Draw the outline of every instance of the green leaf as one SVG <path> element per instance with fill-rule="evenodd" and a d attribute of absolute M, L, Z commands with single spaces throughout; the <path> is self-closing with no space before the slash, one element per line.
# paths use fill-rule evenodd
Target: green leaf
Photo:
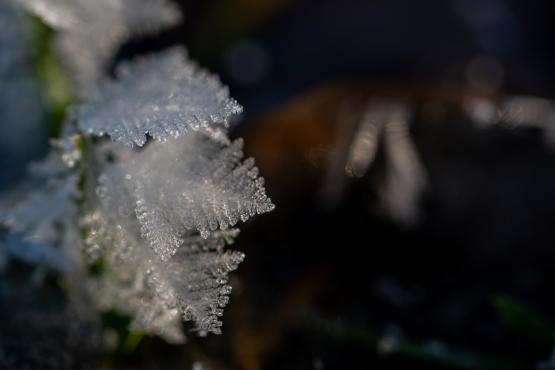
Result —
<path fill-rule="evenodd" d="M 492 301 L 493 306 L 500 315 L 516 332 L 535 340 L 540 344 L 552 345 L 553 341 L 553 335 L 555 328 L 552 323 L 548 321 L 530 307 L 510 297 L 504 296 L 495 296 Z"/>

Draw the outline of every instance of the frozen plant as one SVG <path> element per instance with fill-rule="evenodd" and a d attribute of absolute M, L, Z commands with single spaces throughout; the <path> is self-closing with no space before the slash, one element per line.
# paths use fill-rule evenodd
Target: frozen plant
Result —
<path fill-rule="evenodd" d="M 198 334 L 220 333 L 221 317 L 231 291 L 227 275 L 237 268 L 244 256 L 241 252 L 225 250 L 238 234 L 237 224 L 275 208 L 265 192 L 264 184 L 252 159 L 243 159 L 242 140 L 230 141 L 227 136 L 228 121 L 242 110 L 218 79 L 189 60 L 184 49 L 178 47 L 135 59 L 118 66 L 114 79 L 104 75 L 103 68 L 88 68 L 92 65 L 104 65 L 115 49 L 115 41 L 136 31 L 146 18 L 155 29 L 178 20 L 165 1 L 127 0 L 17 0 L 59 31 L 59 37 L 68 38 L 94 37 L 92 48 L 101 48 L 103 53 L 88 55 L 85 62 L 69 58 L 64 62 L 75 63 L 83 71 L 93 72 L 84 80 L 77 79 L 78 101 L 68 112 L 62 137 L 54 141 L 51 155 L 31 169 L 31 185 L 7 206 L 0 219 L 5 230 L 25 240 L 44 245 L 63 256 L 64 265 L 52 264 L 59 259 L 47 253 L 43 247 L 22 252 L 23 246 L 10 245 L 34 264 L 42 256 L 43 263 L 73 278 L 77 276 L 100 310 L 115 309 L 132 317 L 130 329 L 161 336 L 171 342 L 181 342 L 185 339 L 181 326 L 182 320 L 193 321 Z M 89 44 L 81 40 L 75 45 L 77 54 L 87 55 Z M 95 274 L 86 274 L 86 263 L 94 266 Z M 10 242 L 11 237 L 4 237 L 3 242 Z M 118 31 L 110 36 L 108 30 Z"/>
<path fill-rule="evenodd" d="M 196 66 L 194 62 L 187 60 L 185 52 L 182 48 L 174 48 L 161 53 L 157 57 L 141 59 L 132 63 L 124 63 L 117 71 L 117 80 L 109 80 L 104 82 L 101 87 L 90 92 L 86 97 L 86 103 L 77 107 L 78 126 L 81 131 L 97 135 L 107 134 L 114 140 L 129 146 L 144 146 L 148 135 L 162 142 L 171 137 L 177 137 L 188 130 L 215 129 L 220 126 L 225 128 L 231 115 L 240 113 L 242 108 L 236 101 L 230 98 L 227 89 L 221 85 L 218 79 Z"/>

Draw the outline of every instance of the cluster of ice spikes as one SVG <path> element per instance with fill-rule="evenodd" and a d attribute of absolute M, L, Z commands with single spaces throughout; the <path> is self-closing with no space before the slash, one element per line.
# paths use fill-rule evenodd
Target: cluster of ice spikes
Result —
<path fill-rule="evenodd" d="M 29 246 L 27 262 L 41 262 L 63 273 L 72 269 L 81 271 L 89 293 L 101 310 L 116 309 L 132 317 L 131 329 L 159 335 L 172 342 L 183 342 L 182 320 L 193 321 L 200 335 L 220 332 L 222 309 L 227 303 L 231 288 L 228 283 L 228 276 L 244 258 L 243 253 L 224 250 L 238 234 L 237 223 L 274 209 L 252 159 L 243 160 L 242 140 L 231 142 L 226 135 L 229 119 L 242 109 L 216 77 L 201 69 L 187 58 L 185 50 L 179 47 L 137 58 L 118 67 L 114 78 L 102 77 L 100 83 L 91 83 L 103 70 L 97 66 L 107 63 L 105 56 L 113 52 L 115 41 L 137 30 L 146 17 L 154 28 L 173 23 L 177 18 L 174 9 L 161 0 L 18 0 L 26 7 L 56 29 L 60 38 L 95 37 L 91 50 L 83 50 L 91 44 L 76 42 L 77 53 L 89 60 L 85 63 L 71 57 L 64 60 L 82 69 L 76 76 L 79 101 L 70 109 L 62 137 L 55 141 L 51 154 L 33 169 L 32 186 L 0 216 L 0 223 L 11 233 L 21 235 L 24 240 L 54 246 L 47 251 L 64 252 L 64 264 L 53 263 L 61 259 Z M 86 262 L 95 266 L 95 273 L 87 275 L 74 252 L 80 248 Z M 115 39 L 103 32 L 115 31 Z"/>

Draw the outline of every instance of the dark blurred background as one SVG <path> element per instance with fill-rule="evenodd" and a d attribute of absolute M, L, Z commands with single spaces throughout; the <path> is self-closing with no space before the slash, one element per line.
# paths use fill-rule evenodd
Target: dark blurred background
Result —
<path fill-rule="evenodd" d="M 485 57 L 494 61 L 499 69 L 498 84 L 504 91 L 549 96 L 553 93 L 553 3 L 548 1 L 461 0 L 412 2 L 408 1 L 316 0 L 290 1 L 286 0 L 256 1 L 182 1 L 185 16 L 184 31 L 175 38 L 184 37 L 192 56 L 219 73 L 251 113 L 271 106 L 306 89 L 335 80 L 343 80 L 409 84 L 468 84 L 468 74 L 473 62 Z"/>
<path fill-rule="evenodd" d="M 553 344 L 555 308 L 552 296 L 555 235 L 555 158 L 552 139 L 554 78 L 553 3 L 548 1 L 457 0 L 449 1 L 242 1 L 184 1 L 185 28 L 168 33 L 167 43 L 185 42 L 196 61 L 218 73 L 245 108 L 244 118 L 236 127 L 236 135 L 245 137 L 247 154 L 256 158 L 278 209 L 248 225 L 236 245 L 247 253 L 247 259 L 236 277 L 239 286 L 227 314 L 223 337 L 197 341 L 210 367 L 246 369 L 385 369 L 408 368 L 550 369 Z"/>
<path fill-rule="evenodd" d="M 181 369 L 194 364 L 194 369 L 387 369 L 408 368 L 447 369 L 554 369 L 555 300 L 552 293 L 555 281 L 555 106 L 550 99 L 555 95 L 554 5 L 553 1 L 479 0 L 408 1 L 390 0 L 203 0 L 179 2 L 186 17 L 183 25 L 152 37 L 131 40 L 121 48 L 114 62 L 181 42 L 186 45 L 192 58 L 219 75 L 246 110 L 242 118 L 234 123 L 233 135 L 244 137 L 246 154 L 255 157 L 277 210 L 246 224 L 234 247 L 247 253 L 247 258 L 233 278 L 234 293 L 224 318 L 224 335 L 191 339 L 184 347 L 172 347 L 154 339 L 144 339 L 133 352 L 117 358 L 112 366 L 124 369 Z"/>

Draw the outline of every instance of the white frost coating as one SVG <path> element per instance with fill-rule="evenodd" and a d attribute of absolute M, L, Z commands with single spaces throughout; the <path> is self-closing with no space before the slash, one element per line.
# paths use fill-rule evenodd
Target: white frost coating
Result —
<path fill-rule="evenodd" d="M 90 290 L 101 310 L 115 308 L 130 315 L 133 319 L 130 328 L 158 335 L 171 342 L 178 343 L 183 342 L 185 338 L 181 330 L 181 319 L 195 322 L 197 330 L 201 336 L 210 333 L 220 333 L 222 309 L 227 303 L 231 288 L 227 283 L 227 274 L 235 269 L 244 257 L 242 253 L 223 250 L 226 244 L 230 244 L 238 233 L 238 229 L 212 233 L 207 240 L 193 235 L 185 236 L 181 249 L 168 261 L 164 262 L 155 255 L 150 247 L 140 236 L 138 220 L 105 213 L 106 201 L 100 210 L 88 216 L 84 224 L 90 235 L 86 242 L 96 250 L 102 251 L 103 259 L 103 270 L 100 276 L 90 280 Z M 109 200 L 113 195 L 104 194 Z"/>
<path fill-rule="evenodd" d="M 186 58 L 186 52 L 181 48 L 174 48 L 167 51 L 125 64 L 118 69 L 116 81 L 106 81 L 101 87 L 86 98 L 84 103 L 75 109 L 79 128 L 84 132 L 101 136 L 107 134 L 115 141 L 131 146 L 143 146 L 147 139 L 147 134 L 160 141 L 164 141 L 171 137 L 177 137 L 190 130 L 212 129 L 219 126 L 225 127 L 231 115 L 240 113 L 242 108 L 234 99 L 230 98 L 227 88 L 222 85 L 217 77 L 211 75 Z"/>
<path fill-rule="evenodd" d="M 127 196 L 119 195 L 115 198 L 115 204 L 130 203 L 135 205 L 134 210 L 141 227 L 141 234 L 149 243 L 162 260 L 168 260 L 177 250 L 183 242 L 183 236 L 198 231 L 202 237 L 207 238 L 213 231 L 227 229 L 258 214 L 273 210 L 274 206 L 266 195 L 262 178 L 258 176 L 258 170 L 252 159 L 242 160 L 242 139 L 229 144 L 214 141 L 208 136 L 198 133 L 192 133 L 181 138 L 169 140 L 165 143 L 152 143 L 147 147 L 108 169 L 100 178 L 100 190 L 108 188 L 107 183 L 119 184 L 127 189 Z"/>
<path fill-rule="evenodd" d="M 238 233 L 237 229 L 225 229 L 255 214 L 271 210 L 273 205 L 265 193 L 252 160 L 242 161 L 241 141 L 214 140 L 211 133 L 192 132 L 188 135 L 162 143 L 153 142 L 141 149 L 129 149 L 108 141 L 96 147 L 91 157 L 97 163 L 92 167 L 100 171 L 91 212 L 81 219 L 81 226 L 86 235 L 85 242 L 86 253 L 92 261 L 102 258 L 102 274 L 90 279 L 90 290 L 101 310 L 115 308 L 133 317 L 131 328 L 160 336 L 171 342 L 181 342 L 185 339 L 180 328 L 181 319 L 194 322 L 199 334 L 220 333 L 221 317 L 231 291 L 227 276 L 244 258 L 243 253 L 224 250 L 226 245 L 231 244 Z"/>
<path fill-rule="evenodd" d="M 173 3 L 166 0 L 15 0 L 29 11 L 35 14 L 54 29 L 60 31 L 57 36 L 56 43 L 64 62 L 71 72 L 81 94 L 94 86 L 104 73 L 117 50 L 126 39 L 132 36 L 155 31 L 178 23 L 181 18 L 179 10 Z"/>

